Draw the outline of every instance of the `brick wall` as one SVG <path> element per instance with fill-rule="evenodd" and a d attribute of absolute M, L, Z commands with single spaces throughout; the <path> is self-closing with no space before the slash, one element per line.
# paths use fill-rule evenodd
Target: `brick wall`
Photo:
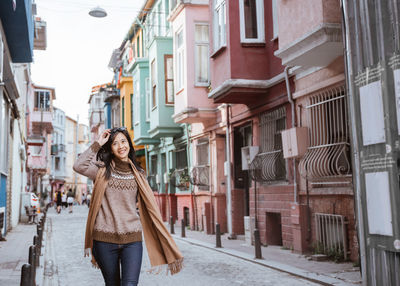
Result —
<path fill-rule="evenodd" d="M 269 231 L 275 228 L 267 225 L 267 213 L 278 213 L 281 217 L 282 244 L 287 247 L 291 247 L 293 242 L 292 226 L 290 215 L 290 204 L 294 201 L 293 192 L 293 185 L 284 185 L 257 185 L 257 217 L 260 234 L 261 243 L 266 245 L 270 235 L 271 240 L 276 234 Z M 254 217 L 255 212 L 254 195 L 254 188 L 250 188 L 250 216 Z"/>

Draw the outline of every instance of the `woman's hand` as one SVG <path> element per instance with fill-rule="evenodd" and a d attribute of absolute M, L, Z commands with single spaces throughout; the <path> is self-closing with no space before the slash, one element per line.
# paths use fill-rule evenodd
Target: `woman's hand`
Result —
<path fill-rule="evenodd" d="M 107 129 L 103 131 L 99 137 L 98 140 L 97 140 L 100 145 L 101 146 L 102 146 L 108 141 L 110 134 L 111 129 Z"/>

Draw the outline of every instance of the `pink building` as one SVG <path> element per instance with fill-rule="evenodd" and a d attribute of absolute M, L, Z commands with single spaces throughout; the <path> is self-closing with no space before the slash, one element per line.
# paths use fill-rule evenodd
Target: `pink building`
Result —
<path fill-rule="evenodd" d="M 34 91 L 28 99 L 28 104 L 27 108 L 28 112 L 27 120 L 28 136 L 27 140 L 28 146 L 28 159 L 27 163 L 28 175 L 28 186 L 30 191 L 39 192 L 43 191 L 47 188 L 50 192 L 50 186 L 49 177 L 51 166 L 51 136 L 53 129 L 53 101 L 55 98 L 55 89 L 53 88 L 34 85 Z"/>

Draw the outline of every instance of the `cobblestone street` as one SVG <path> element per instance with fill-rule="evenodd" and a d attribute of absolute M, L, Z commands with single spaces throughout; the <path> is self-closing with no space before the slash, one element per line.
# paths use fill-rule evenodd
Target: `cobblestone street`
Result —
<path fill-rule="evenodd" d="M 176 276 L 154 275 L 146 273 L 150 266 L 146 252 L 144 252 L 142 270 L 139 285 L 222 285 L 295 285 L 317 285 L 317 284 L 237 258 L 228 255 L 180 241 L 176 241 L 185 258 L 185 269 Z M 88 286 L 101 285 L 103 281 L 100 270 L 91 267 L 90 258 L 83 258 L 83 246 L 85 225 L 88 208 L 84 206 L 75 206 L 73 214 L 69 214 L 67 210 L 63 210 L 61 214 L 57 214 L 54 209 L 49 209 L 47 223 L 47 237 L 44 261 L 48 264 L 51 259 L 54 263 L 54 275 L 44 275 L 43 285 L 83 285 Z M 49 273 L 47 268 L 44 272 Z"/>

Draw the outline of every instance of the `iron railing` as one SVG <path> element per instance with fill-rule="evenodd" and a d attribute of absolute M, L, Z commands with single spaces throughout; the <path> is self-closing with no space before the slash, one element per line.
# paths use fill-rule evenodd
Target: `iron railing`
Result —
<path fill-rule="evenodd" d="M 324 253 L 328 255 L 333 255 L 333 254 L 337 257 L 343 256 L 343 260 L 347 260 L 348 254 L 347 238 L 346 225 L 345 217 L 341 215 L 335 215 L 329 214 L 315 213 L 316 238 L 318 251 Z"/>
<path fill-rule="evenodd" d="M 174 187 L 176 187 L 182 190 L 184 190 L 189 188 L 190 179 L 187 168 L 182 168 L 184 169 L 175 169 L 170 176 L 170 184 Z"/>
<path fill-rule="evenodd" d="M 347 109 L 347 98 L 344 85 L 320 93 L 310 98 L 309 106 L 306 106 L 307 112 L 307 125 L 310 129 L 309 137 L 310 139 L 310 147 L 300 162 L 300 172 L 304 178 L 306 176 L 311 180 L 351 175 L 351 167 L 349 155 L 349 135 Z"/>
<path fill-rule="evenodd" d="M 190 183 L 193 185 L 207 187 L 210 185 L 209 178 L 209 170 L 210 170 L 209 166 L 202 165 L 204 166 L 196 166 L 192 168 L 190 175 Z"/>
<path fill-rule="evenodd" d="M 250 166 L 250 175 L 252 179 L 261 182 L 265 182 L 281 180 L 286 180 L 286 162 L 283 156 L 282 150 L 275 150 L 277 151 L 266 152 L 256 155 Z"/>
<path fill-rule="evenodd" d="M 158 186 L 156 176 L 155 174 L 150 174 L 152 175 L 148 175 L 147 179 L 150 186 L 153 191 L 158 192 Z"/>

